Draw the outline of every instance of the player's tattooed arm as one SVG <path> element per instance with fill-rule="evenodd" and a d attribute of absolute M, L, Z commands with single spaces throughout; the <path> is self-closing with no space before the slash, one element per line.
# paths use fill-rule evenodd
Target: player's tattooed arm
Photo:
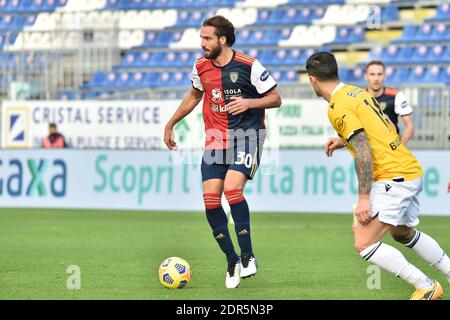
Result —
<path fill-rule="evenodd" d="M 370 193 L 372 185 L 373 175 L 373 163 L 371 151 L 367 136 L 364 130 L 356 133 L 350 138 L 348 142 L 355 152 L 355 162 L 358 179 L 358 188 L 359 192 L 358 203 L 355 210 L 355 215 L 359 223 L 363 225 L 363 226 L 369 224 L 372 218 L 371 214 L 370 197 Z"/>
<path fill-rule="evenodd" d="M 373 161 L 370 146 L 368 140 L 367 135 L 364 130 L 353 135 L 348 142 L 356 153 L 355 160 L 356 168 L 359 184 L 359 195 L 369 195 L 371 190 L 373 178 Z"/>

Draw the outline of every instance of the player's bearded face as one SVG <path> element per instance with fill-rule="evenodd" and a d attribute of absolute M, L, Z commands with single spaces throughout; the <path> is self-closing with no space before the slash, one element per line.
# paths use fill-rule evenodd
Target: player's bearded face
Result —
<path fill-rule="evenodd" d="M 217 40 L 216 45 L 207 47 L 208 46 L 202 46 L 203 52 L 204 50 L 204 56 L 206 59 L 210 59 L 214 60 L 215 59 L 220 55 L 222 51 L 222 47 L 218 39 Z"/>

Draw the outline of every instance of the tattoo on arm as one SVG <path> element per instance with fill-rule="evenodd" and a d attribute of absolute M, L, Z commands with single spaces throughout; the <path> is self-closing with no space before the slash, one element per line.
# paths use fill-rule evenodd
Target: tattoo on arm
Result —
<path fill-rule="evenodd" d="M 349 143 L 352 147 L 356 154 L 355 158 L 355 162 L 358 179 L 359 187 L 359 193 L 369 195 L 371 189 L 373 178 L 373 161 L 370 147 L 366 133 L 363 131 L 356 134 L 350 138 Z"/>

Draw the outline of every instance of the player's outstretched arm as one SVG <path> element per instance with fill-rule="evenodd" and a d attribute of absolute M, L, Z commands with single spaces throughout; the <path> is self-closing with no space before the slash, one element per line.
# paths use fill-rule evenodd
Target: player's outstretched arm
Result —
<path fill-rule="evenodd" d="M 173 138 L 173 129 L 176 124 L 182 119 L 186 116 L 198 105 L 201 100 L 203 96 L 203 92 L 199 90 L 192 88 L 183 99 L 178 108 L 174 114 L 168 122 L 165 127 L 164 138 L 164 142 L 170 150 L 174 150 L 176 147 L 176 143 Z"/>
<path fill-rule="evenodd" d="M 237 115 L 246 111 L 250 109 L 260 109 L 277 108 L 281 106 L 282 102 L 281 97 L 276 87 L 265 94 L 263 97 L 255 99 L 246 99 L 239 97 L 231 97 L 231 102 L 226 105 L 228 112 L 232 115 Z"/>
<path fill-rule="evenodd" d="M 371 220 L 369 199 L 373 178 L 373 162 L 370 145 L 365 131 L 361 131 L 353 135 L 348 142 L 352 147 L 355 152 L 355 162 L 358 179 L 358 187 L 359 195 L 358 204 L 356 208 L 355 214 L 359 222 L 363 225 L 367 225 Z"/>

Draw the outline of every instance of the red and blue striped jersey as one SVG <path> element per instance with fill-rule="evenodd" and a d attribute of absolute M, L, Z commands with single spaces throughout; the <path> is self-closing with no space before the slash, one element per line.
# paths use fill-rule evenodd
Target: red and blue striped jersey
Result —
<path fill-rule="evenodd" d="M 265 109 L 250 109 L 245 112 L 235 116 L 228 113 L 225 106 L 233 96 L 240 97 L 247 99 L 255 99 L 260 98 L 265 94 L 277 86 L 275 81 L 270 74 L 261 64 L 258 60 L 237 51 L 233 51 L 233 57 L 227 65 L 219 67 L 215 65 L 211 59 L 201 58 L 197 59 L 193 68 L 191 79 L 193 87 L 198 90 L 204 92 L 203 103 L 203 116 L 206 134 L 205 149 L 227 149 L 229 144 L 229 139 L 231 132 L 238 129 L 243 130 L 253 129 L 258 131 L 265 128 L 264 117 L 265 119 Z"/>

